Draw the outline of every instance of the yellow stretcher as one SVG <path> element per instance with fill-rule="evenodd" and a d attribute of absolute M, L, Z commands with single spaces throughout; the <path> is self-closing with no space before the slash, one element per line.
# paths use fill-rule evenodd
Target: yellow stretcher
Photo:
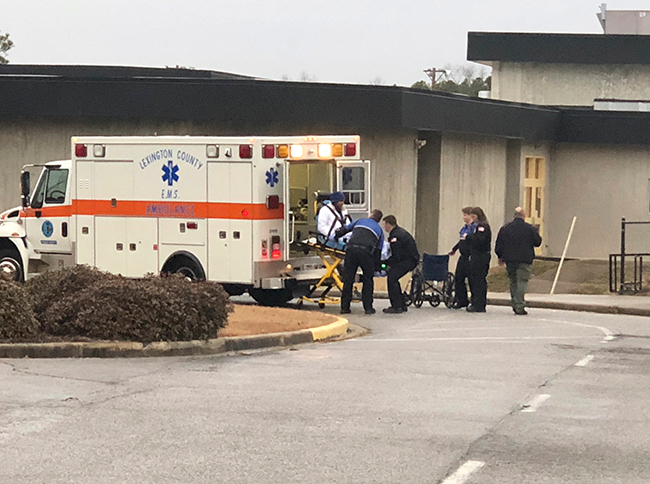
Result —
<path fill-rule="evenodd" d="M 316 253 L 322 261 L 325 267 L 326 272 L 317 283 L 310 287 L 309 293 L 301 298 L 298 302 L 299 307 L 305 301 L 319 304 L 319 308 L 324 308 L 326 304 L 340 304 L 340 297 L 333 297 L 329 295 L 330 291 L 336 287 L 341 293 L 343 289 L 343 283 L 341 275 L 339 271 L 339 266 L 345 257 L 345 250 L 328 247 L 318 242 L 307 241 L 300 242 L 300 245 Z M 314 293 L 321 288 L 323 290 L 316 297 Z"/>

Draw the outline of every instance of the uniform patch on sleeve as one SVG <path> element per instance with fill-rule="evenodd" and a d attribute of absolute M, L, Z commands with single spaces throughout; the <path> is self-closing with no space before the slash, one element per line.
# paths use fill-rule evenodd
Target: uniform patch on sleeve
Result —
<path fill-rule="evenodd" d="M 396 239 L 395 237 L 391 239 L 390 242 L 391 243 L 397 242 L 397 237 Z"/>
<path fill-rule="evenodd" d="M 485 230 L 485 228 L 481 226 L 476 229 L 480 232 L 484 232 Z"/>

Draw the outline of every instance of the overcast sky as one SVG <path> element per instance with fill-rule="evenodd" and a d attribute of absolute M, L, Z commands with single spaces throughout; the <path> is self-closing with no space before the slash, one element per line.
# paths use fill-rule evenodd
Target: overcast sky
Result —
<path fill-rule="evenodd" d="M 427 79 L 424 68 L 465 65 L 467 31 L 603 33 L 596 16 L 601 2 L 589 0 L 265 0 L 0 0 L 0 34 L 9 33 L 16 46 L 7 53 L 11 64 L 70 64 L 162 67 L 175 65 L 236 73 L 272 79 L 308 79 L 322 82 L 395 84 L 409 86 L 416 81 Z M 650 1 L 613 0 L 607 3 L 609 10 L 650 10 Z"/>

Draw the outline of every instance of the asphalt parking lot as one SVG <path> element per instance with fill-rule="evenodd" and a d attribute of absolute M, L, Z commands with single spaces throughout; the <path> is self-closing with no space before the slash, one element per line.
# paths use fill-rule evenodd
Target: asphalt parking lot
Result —
<path fill-rule="evenodd" d="M 122 359 L 0 360 L 0 438 L 4 450 L 0 457 L 0 481 L 13 483 L 236 482 L 265 483 L 308 482 L 484 483 L 559 482 L 650 482 L 648 427 L 650 331 L 646 318 L 532 309 L 529 316 L 516 318 L 508 308 L 490 307 L 485 315 L 425 306 L 402 315 L 364 315 L 356 305 L 349 322 L 370 328 L 367 336 L 338 342 L 303 345 L 290 350 L 249 352 L 226 356 Z M 378 310 L 387 304 L 378 300 Z"/>

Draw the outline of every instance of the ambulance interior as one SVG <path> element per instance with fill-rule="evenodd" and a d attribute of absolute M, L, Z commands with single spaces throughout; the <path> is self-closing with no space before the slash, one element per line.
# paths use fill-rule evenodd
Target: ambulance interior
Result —
<path fill-rule="evenodd" d="M 292 232 L 291 239 L 295 242 L 307 239 L 316 232 L 316 216 L 321 205 L 318 200 L 320 195 L 329 195 L 334 191 L 336 179 L 336 163 L 332 161 L 291 161 L 288 165 L 289 177 L 289 209 L 293 214 L 294 219 L 289 221 Z M 305 254 L 293 243 L 291 249 L 291 256 L 296 257 Z"/>
<path fill-rule="evenodd" d="M 329 199 L 329 195 L 335 191 L 342 191 L 345 196 L 345 206 L 348 213 L 353 220 L 368 216 L 370 209 L 370 163 L 365 161 L 340 162 L 319 160 L 321 161 L 290 161 L 287 166 L 289 186 L 289 209 L 292 214 L 288 219 L 291 243 L 290 258 L 304 256 L 304 248 L 299 246 L 295 243 L 314 236 L 318 227 L 316 218 L 323 201 Z"/>

